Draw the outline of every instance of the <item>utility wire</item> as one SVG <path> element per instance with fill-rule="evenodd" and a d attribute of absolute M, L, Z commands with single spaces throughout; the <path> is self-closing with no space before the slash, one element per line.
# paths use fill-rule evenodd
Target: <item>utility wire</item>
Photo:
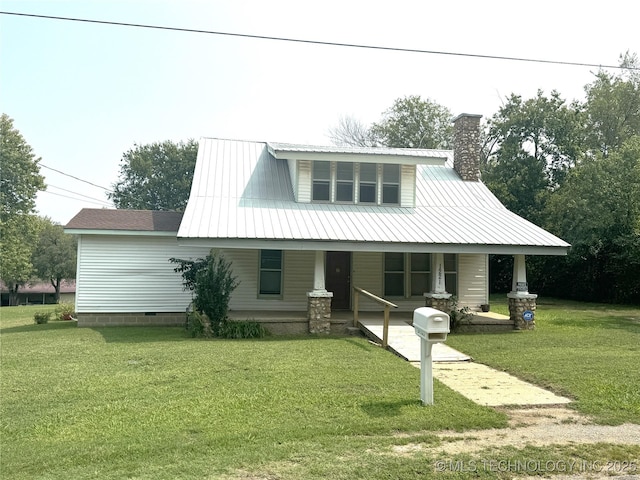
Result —
<path fill-rule="evenodd" d="M 65 189 L 49 183 L 48 182 L 47 187 L 52 187 L 60 190 L 66 192 L 82 197 L 99 202 L 103 203 L 106 206 L 112 206 L 107 201 L 75 192 L 71 190 Z M 53 193 L 55 192 L 50 192 Z"/>
<path fill-rule="evenodd" d="M 503 56 L 440 51 L 371 45 L 300 39 L 227 32 L 144 24 L 130 23 L 88 19 L 32 14 L 25 13 L 0 11 L 0 14 L 45 19 L 69 21 L 108 25 L 173 31 L 255 39 L 329 46 L 355 48 L 399 52 L 454 56 L 511 61 L 527 62 L 573 66 L 620 69 L 625 68 L 629 70 L 640 70 L 640 67 L 622 67 L 618 65 L 608 65 L 567 61 L 558 61 L 528 58 Z"/>
<path fill-rule="evenodd" d="M 98 205 L 105 207 L 106 205 L 96 202 L 88 200 L 83 200 L 76 197 L 73 197 L 54 192 L 49 191 L 44 189 L 43 193 L 46 193 L 57 196 L 74 200 L 79 201 L 81 201 Z"/>
<path fill-rule="evenodd" d="M 86 183 L 95 187 L 100 188 L 108 192 L 113 193 L 111 190 L 83 179 L 77 177 L 66 173 L 43 164 L 44 163 L 38 163 L 38 165 L 45 168 L 56 172 L 84 183 Z"/>

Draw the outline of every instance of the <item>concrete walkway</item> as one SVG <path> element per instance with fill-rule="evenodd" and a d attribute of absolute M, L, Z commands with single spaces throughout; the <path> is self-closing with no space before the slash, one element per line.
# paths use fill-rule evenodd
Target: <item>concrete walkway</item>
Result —
<path fill-rule="evenodd" d="M 558 395 L 519 379 L 509 374 L 475 362 L 468 356 L 444 344 L 435 344 L 432 351 L 434 377 L 452 389 L 480 405 L 492 406 L 554 405 L 570 403 L 570 399 Z M 388 336 L 389 349 L 420 369 L 420 339 L 415 335 L 413 327 L 402 320 L 390 320 Z M 365 335 L 380 343 L 383 335 L 383 319 L 362 319 L 359 323 Z"/>

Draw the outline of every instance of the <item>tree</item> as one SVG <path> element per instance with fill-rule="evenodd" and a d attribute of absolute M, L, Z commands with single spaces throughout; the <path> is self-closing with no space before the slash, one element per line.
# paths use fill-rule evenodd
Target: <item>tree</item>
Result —
<path fill-rule="evenodd" d="M 34 278 L 34 270 L 31 258 L 34 246 L 37 241 L 40 224 L 37 216 L 24 214 L 2 222 L 0 246 L 0 252 L 2 280 L 5 284 L 9 292 L 9 305 L 17 305 L 17 296 L 19 288 Z"/>
<path fill-rule="evenodd" d="M 383 112 L 381 121 L 373 124 L 368 128 L 352 117 L 341 117 L 337 127 L 330 129 L 329 136 L 334 143 L 338 145 L 369 147 L 370 146 L 381 146 L 401 148 L 420 148 L 445 149 L 450 147 L 453 133 L 452 116 L 450 110 L 429 99 L 424 100 L 419 96 L 408 96 L 395 100 L 391 108 Z"/>
<path fill-rule="evenodd" d="M 370 147 L 375 146 L 375 142 L 371 135 L 369 128 L 353 117 L 347 116 L 341 116 L 337 126 L 329 130 L 329 137 L 334 144 L 340 146 L 365 147 Z"/>
<path fill-rule="evenodd" d="M 73 236 L 65 233 L 62 226 L 52 223 L 49 218 L 40 218 L 41 227 L 36 246 L 32 254 L 32 262 L 35 270 L 35 274 L 42 280 L 50 282 L 55 290 L 55 298 L 57 304 L 60 298 L 60 287 L 62 279 L 70 279 L 75 278 L 76 270 L 76 258 L 77 242 Z"/>
<path fill-rule="evenodd" d="M 507 208 L 535 223 L 541 224 L 545 205 L 551 191 L 562 184 L 568 171 L 575 163 L 580 154 L 579 146 L 580 132 L 580 110 L 577 104 L 568 106 L 555 90 L 548 98 L 539 90 L 537 96 L 524 101 L 519 95 L 511 95 L 505 104 L 488 122 L 488 132 L 486 138 L 482 176 L 484 182 Z"/>
<path fill-rule="evenodd" d="M 608 156 L 601 154 L 595 160 L 579 164 L 568 176 L 566 184 L 555 193 L 548 206 L 548 227 L 573 244 L 566 261 L 554 270 L 552 287 L 566 296 L 581 299 L 607 301 L 640 302 L 640 134 L 627 140 L 620 148 L 610 152 Z"/>
<path fill-rule="evenodd" d="M 15 304 L 19 287 L 31 279 L 33 268 L 31 261 L 31 252 L 37 236 L 38 226 L 33 214 L 37 192 L 45 188 L 44 179 L 39 173 L 38 163 L 41 159 L 36 158 L 32 150 L 18 130 L 13 127 L 13 120 L 3 113 L 0 117 L 0 250 L 1 265 L 0 277 L 8 288 L 10 304 Z"/>
<path fill-rule="evenodd" d="M 449 109 L 429 99 L 424 100 L 419 96 L 408 96 L 396 100 L 391 108 L 384 112 L 382 120 L 378 123 L 374 123 L 371 128 L 371 133 L 376 142 L 389 147 L 406 148 L 420 148 L 443 149 L 450 148 L 453 134 L 452 115 Z"/>
<path fill-rule="evenodd" d="M 640 133 L 640 62 L 636 54 L 627 53 L 621 59 L 622 72 L 616 75 L 600 70 L 596 75 L 595 81 L 585 87 L 586 95 L 585 107 L 587 135 L 587 145 L 595 152 L 599 152 L 606 156 L 612 151 L 619 147 L 631 137 Z"/>
<path fill-rule="evenodd" d="M 186 206 L 189 196 L 197 156 L 198 144 L 194 139 L 186 142 L 175 143 L 168 141 L 141 146 L 136 145 L 124 154 L 121 160 L 119 179 L 113 186 L 113 193 L 107 194 L 118 209 L 143 209 L 173 211 L 183 211 Z"/>

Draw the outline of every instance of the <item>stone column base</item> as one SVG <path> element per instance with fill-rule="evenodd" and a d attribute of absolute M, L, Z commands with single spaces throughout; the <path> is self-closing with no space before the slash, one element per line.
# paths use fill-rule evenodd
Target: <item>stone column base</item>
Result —
<path fill-rule="evenodd" d="M 309 333 L 316 334 L 330 334 L 331 309 L 331 298 L 334 296 L 332 292 L 315 292 L 307 292 L 308 302 L 308 312 Z"/>
<path fill-rule="evenodd" d="M 507 293 L 509 309 L 510 316 L 510 320 L 514 322 L 515 329 L 520 330 L 533 330 L 535 327 L 535 317 L 528 321 L 525 319 L 524 313 L 528 311 L 535 313 L 536 309 L 536 303 L 537 295 L 525 293 Z"/>
<path fill-rule="evenodd" d="M 446 293 L 439 294 L 433 293 L 424 293 L 425 301 L 425 306 L 434 308 L 443 312 L 449 314 L 452 308 L 452 294 Z"/>

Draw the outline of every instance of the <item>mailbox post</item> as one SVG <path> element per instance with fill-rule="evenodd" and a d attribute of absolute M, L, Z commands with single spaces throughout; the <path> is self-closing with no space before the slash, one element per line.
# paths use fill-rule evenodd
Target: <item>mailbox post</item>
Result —
<path fill-rule="evenodd" d="M 421 399 L 424 405 L 430 405 L 434 403 L 433 396 L 432 350 L 432 346 L 436 343 L 444 342 L 449 332 L 449 315 L 439 310 L 429 307 L 422 307 L 414 310 L 413 321 L 413 325 L 416 335 L 420 336 L 421 346 Z"/>

